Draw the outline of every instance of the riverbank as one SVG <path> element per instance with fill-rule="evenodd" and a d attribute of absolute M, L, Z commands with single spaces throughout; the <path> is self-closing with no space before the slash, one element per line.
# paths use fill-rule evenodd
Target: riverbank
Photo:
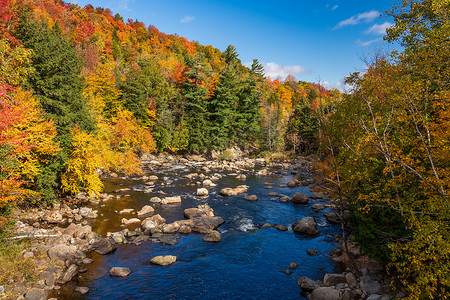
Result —
<path fill-rule="evenodd" d="M 85 255 L 93 251 L 100 255 L 104 255 L 113 251 L 121 244 L 139 244 L 149 240 L 169 245 L 178 241 L 170 236 L 180 232 L 186 234 L 192 231 L 204 235 L 217 228 L 221 222 L 217 219 L 217 223 L 202 218 L 203 223 L 194 222 L 195 218 L 190 218 L 191 214 L 216 218 L 221 218 L 207 207 L 192 207 L 184 220 L 163 221 L 154 213 L 151 218 L 144 212 L 140 214 L 135 210 L 122 212 L 123 216 L 121 224 L 116 224 L 121 230 L 117 231 L 106 229 L 109 233 L 100 232 L 101 236 L 93 232 L 90 224 L 103 218 L 96 210 L 89 207 L 67 204 L 57 205 L 52 208 L 27 212 L 15 212 L 17 217 L 24 222 L 17 225 L 17 234 L 32 235 L 35 242 L 41 244 L 33 246 L 41 253 L 47 254 L 38 265 L 40 273 L 32 289 L 30 284 L 26 285 L 26 291 L 15 283 L 6 286 L 6 295 L 12 299 L 19 293 L 27 299 L 37 299 L 51 295 L 57 297 L 60 286 L 84 273 L 92 261 Z M 268 162 L 262 159 L 245 159 L 210 161 L 201 156 L 185 157 L 146 155 L 142 157 L 147 174 L 133 180 L 146 183 L 131 189 L 117 190 L 116 193 L 103 194 L 97 199 L 87 199 L 86 195 L 80 194 L 77 200 L 94 205 L 101 206 L 113 201 L 129 197 L 126 193 L 150 191 L 154 194 L 171 185 L 170 179 L 154 175 L 155 171 L 168 170 L 177 164 L 183 164 L 197 171 L 183 176 L 184 180 L 198 190 L 202 189 L 211 190 L 223 172 L 227 171 L 227 176 L 235 178 L 244 185 L 246 176 L 257 176 L 270 178 L 275 174 L 307 175 L 311 173 L 312 159 L 306 158 L 283 162 Z M 308 205 L 309 199 L 325 200 L 325 195 L 316 192 L 306 197 L 291 197 L 271 192 L 269 179 L 266 186 L 267 195 L 281 202 L 297 201 L 298 205 Z M 367 290 L 363 289 L 358 281 L 354 285 L 338 281 L 344 285 L 336 285 L 334 289 L 340 296 L 350 294 L 351 299 L 363 299 L 369 295 Z M 298 187 L 309 186 L 313 183 L 311 178 L 303 177 L 288 182 L 284 185 L 293 191 Z M 331 284 L 328 277 L 341 278 L 342 276 L 328 276 L 320 285 L 317 281 L 315 287 L 322 292 L 322 286 L 328 291 Z M 149 207 L 158 208 L 163 200 L 174 196 L 160 194 L 159 200 L 149 201 Z M 263 228 L 272 227 L 281 231 L 288 228 L 289 224 L 261 224 Z M 88 287 L 74 285 L 75 292 L 81 294 L 90 292 Z M 252 201 L 252 191 L 242 190 L 243 196 L 250 198 L 246 201 Z M 337 249 L 330 253 L 335 260 L 342 256 Z M 315 208 L 320 210 L 320 205 L 332 207 L 332 204 L 315 204 Z M 229 188 L 235 192 L 235 187 L 226 187 L 218 186 L 219 191 Z M 215 233 L 210 241 L 221 242 Z M 302 290 L 311 292 L 314 298 L 314 292 L 303 285 Z M 38 251 L 30 251 L 37 256 Z M 343 276 L 349 277 L 347 270 Z M 107 174 L 114 177 L 118 174 Z M 346 290 L 357 291 L 353 293 Z M 179 199 L 169 199 L 174 201 Z"/>

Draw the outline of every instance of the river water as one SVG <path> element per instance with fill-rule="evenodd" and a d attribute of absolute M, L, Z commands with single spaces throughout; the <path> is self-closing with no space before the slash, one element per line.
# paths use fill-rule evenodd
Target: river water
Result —
<path fill-rule="evenodd" d="M 94 263 L 87 265 L 88 271 L 78 279 L 78 285 L 90 287 L 90 292 L 83 296 L 72 293 L 59 295 L 66 299 L 304 299 L 300 294 L 301 290 L 295 283 L 301 275 L 320 281 L 326 273 L 333 273 L 336 267 L 332 260 L 326 256 L 334 247 L 334 235 L 339 233 L 339 226 L 328 223 L 322 214 L 328 209 L 316 213 L 309 207 L 313 204 L 325 202 L 311 201 L 307 206 L 278 201 L 278 197 L 269 197 L 268 192 L 275 192 L 292 197 L 296 191 L 311 195 L 308 187 L 289 188 L 281 186 L 295 178 L 288 169 L 273 176 L 259 177 L 248 174 L 245 182 L 236 179 L 235 175 L 222 172 L 223 178 L 216 182 L 218 187 L 209 187 L 209 197 L 201 198 L 196 196 L 197 186 L 188 186 L 192 181 L 182 177 L 196 170 L 183 164 L 175 164 L 171 169 L 150 172 L 160 178 L 147 194 L 141 190 L 148 189 L 142 180 L 115 178 L 105 180 L 106 193 L 119 189 L 130 188 L 128 197 L 110 200 L 95 207 L 100 215 L 92 224 L 93 230 L 102 235 L 123 229 L 120 225 L 121 217 L 131 218 L 137 215 L 121 215 L 116 212 L 128 207 L 137 210 L 148 204 L 151 197 L 160 196 L 159 190 L 170 196 L 181 196 L 183 202 L 179 205 L 164 206 L 154 205 L 155 211 L 169 222 L 183 219 L 184 209 L 207 203 L 213 209 L 215 214 L 223 218 L 225 222 L 218 230 L 222 235 L 221 243 L 206 243 L 199 234 L 178 235 L 178 244 L 172 246 L 150 241 L 138 245 L 122 244 L 114 253 L 103 256 L 91 253 Z M 319 235 L 313 237 L 295 234 L 290 228 L 293 223 L 305 216 L 314 216 L 318 225 Z M 250 187 L 247 194 L 256 194 L 260 200 L 249 201 L 242 199 L 246 194 L 233 197 L 221 197 L 218 191 L 224 187 L 234 187 L 243 183 Z M 150 259 L 158 255 L 177 255 L 177 262 L 167 267 L 156 266 L 149 263 Z M 113 267 L 129 267 L 133 273 L 126 278 L 110 277 L 109 270 Z M 265 222 L 287 226 L 289 231 L 280 231 L 274 228 L 258 229 Z M 298 264 L 291 275 L 283 273 L 292 261 Z M 309 248 L 316 250 L 320 255 L 310 257 L 306 252 Z M 169 177 L 162 187 L 162 177 Z M 273 189 L 267 189 L 269 182 Z"/>

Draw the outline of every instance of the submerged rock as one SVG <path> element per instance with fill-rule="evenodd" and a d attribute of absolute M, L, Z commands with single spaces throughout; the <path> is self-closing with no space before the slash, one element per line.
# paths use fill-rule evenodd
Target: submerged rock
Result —
<path fill-rule="evenodd" d="M 153 264 L 163 266 L 167 266 L 176 262 L 177 257 L 176 256 L 168 255 L 166 256 L 157 256 L 151 259 L 150 263 Z"/>
<path fill-rule="evenodd" d="M 75 292 L 77 292 L 83 295 L 88 293 L 91 290 L 87 287 L 76 287 L 75 290 Z"/>
<path fill-rule="evenodd" d="M 110 276 L 117 277 L 126 277 L 130 275 L 131 273 L 131 269 L 124 267 L 113 267 L 110 271 Z"/>
<path fill-rule="evenodd" d="M 253 201 L 257 201 L 258 199 L 259 198 L 255 195 L 250 195 L 243 198 L 246 200 Z"/>

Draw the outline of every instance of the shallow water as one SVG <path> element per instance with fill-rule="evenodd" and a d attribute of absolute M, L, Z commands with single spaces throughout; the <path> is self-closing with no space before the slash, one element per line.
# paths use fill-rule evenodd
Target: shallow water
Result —
<path fill-rule="evenodd" d="M 217 182 L 218 187 L 208 188 L 210 197 L 202 198 L 195 196 L 197 187 L 186 186 L 191 180 L 183 179 L 182 176 L 194 171 L 182 165 L 176 165 L 170 170 L 151 172 L 161 178 L 165 176 L 169 177 L 170 186 L 160 186 L 162 180 L 158 180 L 151 193 L 144 193 L 140 191 L 128 191 L 129 197 L 107 201 L 104 207 L 97 206 L 100 217 L 92 223 L 93 230 L 104 235 L 108 231 L 112 232 L 121 230 L 120 221 L 122 217 L 131 218 L 137 215 L 122 215 L 115 213 L 125 208 L 133 208 L 137 210 L 150 203 L 149 199 L 154 196 L 164 197 L 157 192 L 161 190 L 169 196 L 182 196 L 181 205 L 155 206 L 155 212 L 166 218 L 167 223 L 182 219 L 184 209 L 206 203 L 213 208 L 215 215 L 223 218 L 226 222 L 218 229 L 222 234 L 222 242 L 215 244 L 203 242 L 201 234 L 179 235 L 179 244 L 172 246 L 151 242 L 145 242 L 138 246 L 130 244 L 122 245 L 112 254 L 104 256 L 92 254 L 95 263 L 85 266 L 89 269 L 79 280 L 78 285 L 87 286 L 92 290 L 83 297 L 73 293 L 65 294 L 64 299 L 225 299 L 276 299 L 299 299 L 301 290 L 295 283 L 299 276 L 306 276 L 315 280 L 322 279 L 324 274 L 333 272 L 335 265 L 332 260 L 323 255 L 329 254 L 333 246 L 333 236 L 339 232 L 339 227 L 328 223 L 322 214 L 327 211 L 315 212 L 309 206 L 320 201 L 312 201 L 306 206 L 279 202 L 277 197 L 266 196 L 271 192 L 292 196 L 296 192 L 302 192 L 309 195 L 310 191 L 306 186 L 294 189 L 279 187 L 295 178 L 287 173 L 268 177 L 257 177 L 249 174 L 246 181 L 238 181 L 234 175 L 221 174 L 225 176 Z M 293 223 L 305 216 L 314 216 L 318 224 L 319 236 L 312 237 L 295 234 L 290 228 Z M 257 194 L 259 201 L 249 201 L 242 199 L 246 194 L 235 197 L 222 197 L 217 192 L 224 187 L 234 187 L 241 184 L 250 185 L 248 194 Z M 105 180 L 107 192 L 127 187 L 139 190 L 145 189 L 144 181 L 117 178 Z M 154 266 L 149 263 L 150 259 L 158 255 L 177 255 L 177 263 L 167 267 Z M 109 277 L 109 269 L 118 266 L 129 267 L 133 273 L 125 278 Z M 289 231 L 282 232 L 273 228 L 257 229 L 264 222 L 288 226 Z M 290 276 L 282 273 L 292 261 L 299 265 Z M 319 256 L 310 256 L 306 253 L 307 249 L 313 249 L 319 252 Z M 266 189 L 268 181 L 274 189 Z"/>

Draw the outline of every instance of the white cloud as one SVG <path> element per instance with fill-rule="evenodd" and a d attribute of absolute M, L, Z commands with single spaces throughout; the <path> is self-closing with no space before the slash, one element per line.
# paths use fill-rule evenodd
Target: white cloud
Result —
<path fill-rule="evenodd" d="M 334 29 L 338 29 L 345 26 L 350 25 L 354 25 L 362 23 L 369 23 L 371 22 L 380 16 L 379 12 L 375 10 L 372 10 L 372 11 L 361 13 L 344 20 L 338 23 L 334 28 Z"/>
<path fill-rule="evenodd" d="M 283 66 L 273 62 L 269 62 L 271 63 L 262 63 L 263 66 L 265 71 L 265 75 L 274 79 L 280 78 L 284 80 L 288 75 L 293 75 L 295 76 L 307 72 L 307 69 L 299 65 L 287 65 Z"/>
<path fill-rule="evenodd" d="M 181 19 L 180 20 L 181 23 L 187 23 L 192 21 L 196 18 L 194 16 L 190 16 L 188 15 L 186 16 Z"/>
<path fill-rule="evenodd" d="M 336 10 L 339 6 L 338 5 L 334 5 L 331 9 L 332 11 Z"/>
<path fill-rule="evenodd" d="M 383 35 L 386 33 L 386 29 L 392 26 L 394 24 L 387 21 L 381 24 L 375 24 L 369 28 L 369 29 L 364 32 L 366 34 L 374 34 Z"/>
<path fill-rule="evenodd" d="M 356 41 L 357 44 L 362 47 L 366 47 L 374 43 L 382 41 L 382 38 L 378 38 L 371 40 L 367 41 L 363 41 L 359 40 Z"/>
<path fill-rule="evenodd" d="M 117 6 L 118 10 L 123 11 L 131 11 L 130 6 L 129 8 L 129 3 L 133 3 L 135 1 L 133 0 L 122 0 L 121 2 L 120 0 Z"/>
<path fill-rule="evenodd" d="M 272 79 L 279 79 L 283 80 L 289 75 L 297 76 L 298 75 L 305 73 L 309 72 L 308 71 L 307 69 L 299 65 L 287 65 L 283 66 L 273 62 L 267 63 L 261 62 L 261 66 L 262 65 L 264 69 L 264 73 L 266 77 L 270 77 Z M 250 62 L 246 62 L 248 63 L 244 63 L 244 66 L 251 68 L 252 63 Z"/>

